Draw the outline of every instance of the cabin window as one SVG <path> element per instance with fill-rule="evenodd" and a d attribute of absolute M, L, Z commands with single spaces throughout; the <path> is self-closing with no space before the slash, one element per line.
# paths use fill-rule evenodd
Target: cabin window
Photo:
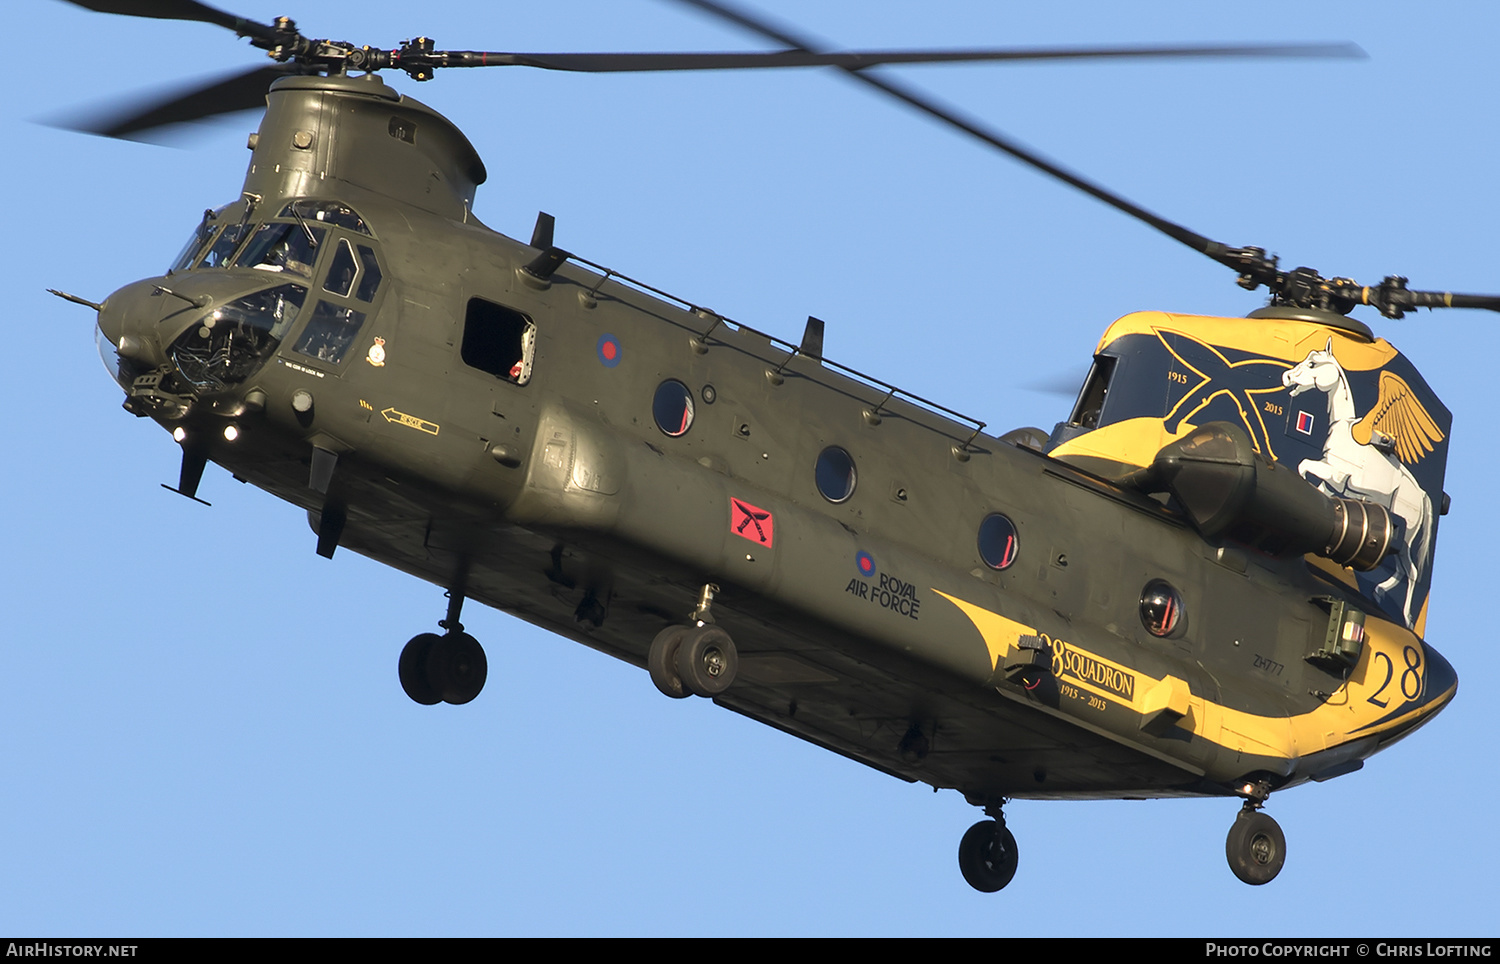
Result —
<path fill-rule="evenodd" d="M 1159 579 L 1148 583 L 1143 591 L 1140 604 L 1140 616 L 1145 627 L 1152 635 L 1165 638 L 1179 636 L 1186 626 L 1180 594 L 1171 584 Z"/>
<path fill-rule="evenodd" d="M 815 468 L 815 482 L 819 492 L 826 499 L 834 503 L 842 503 L 852 496 L 856 485 L 856 470 L 854 460 L 846 450 L 837 446 L 831 446 L 824 449 L 818 457 Z"/>
<path fill-rule="evenodd" d="M 655 393 L 653 401 L 653 417 L 659 429 L 670 437 L 679 437 L 685 434 L 691 426 L 695 414 L 693 394 L 683 383 L 670 379 L 661 383 Z"/>
<path fill-rule="evenodd" d="M 475 297 L 468 302 L 461 351 L 462 360 L 467 365 L 523 386 L 530 380 L 536 340 L 536 326 L 529 317 L 517 311 Z"/>
<path fill-rule="evenodd" d="M 1080 392 L 1069 422 L 1087 429 L 1098 428 L 1117 360 L 1112 356 L 1097 355 L 1089 374 Z"/>
<path fill-rule="evenodd" d="M 996 513 L 985 517 L 978 530 L 978 547 L 980 555 L 985 564 L 994 570 L 1005 570 L 1015 561 L 1018 547 L 1017 533 L 1014 524 L 1005 515 Z"/>
<path fill-rule="evenodd" d="M 346 307 L 339 306 L 326 301 L 319 301 L 307 326 L 293 350 L 301 354 L 332 364 L 339 364 L 358 334 L 365 320 L 365 314 Z"/>

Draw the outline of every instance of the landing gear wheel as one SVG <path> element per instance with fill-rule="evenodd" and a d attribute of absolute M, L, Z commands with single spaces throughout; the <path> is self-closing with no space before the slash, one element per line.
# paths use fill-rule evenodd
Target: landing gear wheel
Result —
<path fill-rule="evenodd" d="M 983 820 L 973 825 L 964 835 L 959 846 L 959 865 L 965 880 L 976 890 L 986 893 L 998 892 L 1012 881 L 1018 865 L 1018 853 L 1015 838 L 1003 824 L 993 820 Z"/>
<path fill-rule="evenodd" d="M 733 684 L 737 671 L 737 653 L 733 642 L 728 633 L 712 624 L 688 629 L 679 646 L 676 657 L 677 672 L 685 689 L 694 694 L 711 698 L 724 692 Z"/>
<path fill-rule="evenodd" d="M 1286 853 L 1284 834 L 1275 820 L 1263 812 L 1252 810 L 1241 810 L 1226 839 L 1226 854 L 1231 870 L 1243 882 L 1253 885 L 1263 885 L 1274 879 L 1283 867 Z"/>
<path fill-rule="evenodd" d="M 677 669 L 677 656 L 683 639 L 692 627 L 673 625 L 662 630 L 654 639 L 648 651 L 648 670 L 653 684 L 666 696 L 676 699 L 681 699 L 692 695 L 685 687 Z"/>
<path fill-rule="evenodd" d="M 437 637 L 428 650 L 424 666 L 427 678 L 443 702 L 455 705 L 461 705 L 471 701 L 481 692 L 487 677 L 487 661 L 481 645 L 467 633 L 459 632 Z"/>
<path fill-rule="evenodd" d="M 401 653 L 398 666 L 399 677 L 404 692 L 415 702 L 424 705 L 433 705 L 441 701 L 441 695 L 428 679 L 426 668 L 427 657 L 433 643 L 439 641 L 441 637 L 431 633 L 424 633 L 414 637 L 406 644 Z"/>

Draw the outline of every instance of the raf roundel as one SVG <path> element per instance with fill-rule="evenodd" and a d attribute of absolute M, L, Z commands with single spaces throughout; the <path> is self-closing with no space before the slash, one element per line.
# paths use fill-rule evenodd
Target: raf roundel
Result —
<path fill-rule="evenodd" d="M 868 579 L 874 576 L 877 570 L 873 557 L 869 552 L 863 551 L 859 551 L 855 557 L 856 566 L 861 576 Z"/>
<path fill-rule="evenodd" d="M 597 343 L 596 349 L 599 360 L 607 368 L 614 368 L 619 364 L 622 354 L 622 350 L 619 340 L 611 334 L 602 334 Z"/>

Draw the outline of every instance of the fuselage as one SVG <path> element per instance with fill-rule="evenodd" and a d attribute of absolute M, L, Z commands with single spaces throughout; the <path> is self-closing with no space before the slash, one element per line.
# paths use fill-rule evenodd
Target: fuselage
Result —
<path fill-rule="evenodd" d="M 461 134 L 437 114 L 369 80 L 297 77 L 274 88 L 241 199 L 208 218 L 170 274 L 126 287 L 106 301 L 99 321 L 128 404 L 239 477 L 309 512 L 316 529 L 339 512 L 337 544 L 641 666 L 658 631 L 687 617 L 705 584 L 717 585 L 712 617 L 734 635 L 742 666 L 719 704 L 902 778 L 961 791 L 974 800 L 1227 794 L 1250 780 L 1280 787 L 1346 772 L 1438 711 L 1457 691 L 1453 668 L 1411 630 L 1382 614 L 1339 567 L 1206 538 L 1167 502 L 995 434 L 748 328 L 570 263 L 544 278 L 525 270 L 539 250 L 486 228 L 469 211 L 485 170 Z M 1362 646 L 1345 662 L 1311 659 L 1354 613 L 1362 614 Z"/>

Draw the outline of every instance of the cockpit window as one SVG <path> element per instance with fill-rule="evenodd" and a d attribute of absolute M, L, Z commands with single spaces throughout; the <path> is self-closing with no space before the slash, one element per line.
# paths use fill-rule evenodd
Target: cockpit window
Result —
<path fill-rule="evenodd" d="M 214 212 L 206 211 L 203 219 L 197 227 L 173 263 L 168 273 L 172 273 L 186 269 L 192 264 L 210 239 L 221 225 L 214 219 L 218 216 Z"/>
<path fill-rule="evenodd" d="M 1115 370 L 1117 359 L 1111 356 L 1097 355 L 1088 377 L 1082 387 L 1069 422 L 1087 429 L 1093 429 L 1099 427 L 1110 385 L 1111 380 Z"/>
<path fill-rule="evenodd" d="M 301 285 L 284 284 L 248 295 L 210 311 L 196 324 L 181 334 L 168 349 L 168 356 L 185 379 L 201 390 L 220 391 L 239 384 L 259 369 L 277 348 L 305 300 L 307 289 Z"/>
<path fill-rule="evenodd" d="M 357 336 L 365 320 L 365 313 L 320 300 L 303 334 L 294 347 L 295 352 L 333 364 L 339 364 Z"/>
<path fill-rule="evenodd" d="M 276 272 L 285 272 L 311 278 L 313 264 L 326 232 L 324 228 L 294 223 L 272 222 L 259 227 L 235 262 L 236 266 Z"/>
<path fill-rule="evenodd" d="M 229 264 L 240 243 L 247 234 L 248 226 L 242 222 L 226 226 L 197 266 L 201 268 L 225 267 Z"/>
<path fill-rule="evenodd" d="M 358 250 L 363 273 L 360 280 L 356 297 L 363 301 L 372 301 L 382 278 L 381 272 L 374 251 L 369 247 L 360 244 Z"/>
<path fill-rule="evenodd" d="M 324 284 L 324 289 L 333 294 L 344 297 L 348 297 L 353 286 L 357 270 L 352 247 L 346 239 L 339 239 L 333 260 L 329 268 L 327 277 Z"/>
<path fill-rule="evenodd" d="M 373 301 L 382 277 L 377 258 L 371 248 L 364 245 L 358 245 L 359 256 L 356 262 L 353 245 L 346 239 L 338 238 L 323 286 L 324 290 L 340 297 L 347 298 L 352 295 L 365 302 Z"/>
<path fill-rule="evenodd" d="M 320 222 L 341 227 L 367 235 L 371 234 L 361 216 L 344 204 L 332 201 L 309 199 L 300 199 L 285 206 L 279 216 L 283 218 L 294 219 L 299 216 L 310 222 Z"/>

